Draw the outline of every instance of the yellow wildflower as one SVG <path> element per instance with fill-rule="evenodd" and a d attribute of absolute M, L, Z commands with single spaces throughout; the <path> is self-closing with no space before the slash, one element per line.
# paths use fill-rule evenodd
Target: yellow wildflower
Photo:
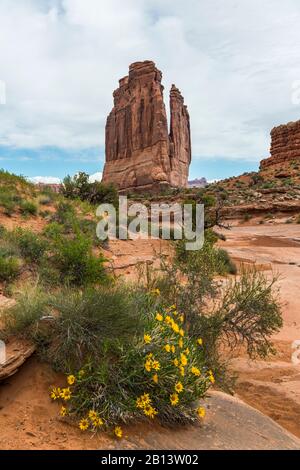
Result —
<path fill-rule="evenodd" d="M 209 377 L 208 377 L 211 383 L 214 384 L 215 383 L 215 379 L 213 374 L 211 370 L 209 372 Z"/>
<path fill-rule="evenodd" d="M 158 382 L 158 375 L 156 374 L 154 374 L 152 378 L 155 383 L 157 384 Z"/>
<path fill-rule="evenodd" d="M 173 312 L 174 317 L 175 316 L 179 315 L 178 314 L 178 313 L 175 309 Z"/>
<path fill-rule="evenodd" d="M 157 313 L 156 316 L 156 320 L 161 322 L 162 320 L 163 322 L 163 316 L 159 313 Z"/>
<path fill-rule="evenodd" d="M 181 376 L 184 377 L 185 375 L 185 370 L 183 366 L 180 366 L 179 369 Z"/>
<path fill-rule="evenodd" d="M 184 334 L 184 330 L 181 328 L 179 331 L 180 336 L 182 336 L 183 338 Z"/>
<path fill-rule="evenodd" d="M 204 407 L 200 407 L 197 409 L 197 413 L 200 418 L 204 418 L 206 413 L 206 411 Z"/>
<path fill-rule="evenodd" d="M 172 344 L 171 349 L 172 353 L 174 354 L 176 350 L 175 346 L 173 345 Z"/>
<path fill-rule="evenodd" d="M 186 355 L 183 353 L 181 353 L 180 357 L 181 361 L 181 365 L 183 366 L 186 366 L 188 361 Z"/>
<path fill-rule="evenodd" d="M 174 393 L 170 395 L 170 401 L 172 406 L 176 406 L 177 405 L 179 401 L 179 397 L 177 393 Z"/>
<path fill-rule="evenodd" d="M 154 289 L 150 292 L 154 295 L 160 295 L 160 291 L 157 287 L 156 289 Z"/>
<path fill-rule="evenodd" d="M 184 320 L 184 316 L 182 314 L 179 318 L 179 320 L 182 324 Z"/>
<path fill-rule="evenodd" d="M 172 323 L 172 320 L 170 316 L 168 314 L 165 318 L 165 322 L 168 324 Z"/>
<path fill-rule="evenodd" d="M 103 419 L 99 417 L 99 418 L 94 419 L 93 422 L 94 427 L 100 427 L 104 425 L 104 423 Z"/>
<path fill-rule="evenodd" d="M 88 415 L 91 420 L 93 421 L 97 419 L 98 417 L 98 413 L 96 411 L 92 410 L 90 410 Z"/>
<path fill-rule="evenodd" d="M 192 374 L 198 377 L 202 374 L 201 373 L 199 369 L 200 368 L 194 367 L 192 367 L 191 370 Z"/>
<path fill-rule="evenodd" d="M 121 439 L 123 435 L 123 432 L 121 427 L 120 426 L 116 426 L 114 430 L 114 433 L 116 437 Z"/>
<path fill-rule="evenodd" d="M 159 361 L 155 360 L 153 361 L 152 362 L 152 368 L 157 371 L 161 370 L 160 369 L 160 365 Z"/>
<path fill-rule="evenodd" d="M 146 406 L 151 404 L 151 400 L 149 394 L 146 393 L 137 398 L 136 403 L 136 407 L 139 408 L 144 408 Z"/>
<path fill-rule="evenodd" d="M 83 418 L 79 423 L 79 427 L 82 431 L 86 431 L 88 429 L 89 425 L 89 423 L 87 419 L 85 418 Z"/>
<path fill-rule="evenodd" d="M 189 355 L 190 353 L 189 347 L 188 349 L 187 347 L 185 351 L 184 351 L 186 355 Z"/>
<path fill-rule="evenodd" d="M 171 311 L 172 310 L 176 310 L 176 305 L 174 304 L 170 306 Z"/>
<path fill-rule="evenodd" d="M 56 400 L 60 398 L 61 398 L 61 390 L 58 386 L 58 388 L 55 387 L 51 390 L 50 395 L 50 396 L 52 400 Z"/>
<path fill-rule="evenodd" d="M 71 392 L 69 387 L 67 388 L 63 388 L 61 392 L 61 398 L 62 398 L 66 401 L 70 400 L 71 398 Z"/>
<path fill-rule="evenodd" d="M 60 410 L 60 414 L 62 417 L 66 416 L 67 412 L 67 408 L 63 406 L 62 406 Z"/>
<path fill-rule="evenodd" d="M 153 419 L 158 413 L 158 411 L 150 405 L 147 405 L 144 409 L 144 414 L 149 417 Z"/>
<path fill-rule="evenodd" d="M 69 375 L 67 378 L 67 382 L 69 385 L 73 385 L 75 383 L 76 379 L 74 375 Z"/>
<path fill-rule="evenodd" d="M 173 323 L 172 328 L 175 333 L 179 333 L 180 330 L 178 324 L 174 322 Z"/>
<path fill-rule="evenodd" d="M 177 382 L 175 386 L 175 390 L 177 393 L 181 393 L 182 392 L 184 388 L 181 382 Z"/>
<path fill-rule="evenodd" d="M 144 334 L 144 340 L 145 344 L 147 344 L 151 343 L 152 339 L 150 335 L 148 334 Z"/>
<path fill-rule="evenodd" d="M 166 351 L 166 352 L 170 352 L 171 350 L 171 346 L 168 344 L 166 344 L 164 348 Z"/>
<path fill-rule="evenodd" d="M 179 365 L 179 362 L 177 358 L 175 358 L 173 362 L 176 367 L 180 366 Z"/>
<path fill-rule="evenodd" d="M 152 361 L 148 359 L 145 363 L 144 366 L 147 372 L 151 372 L 152 365 Z"/>
<path fill-rule="evenodd" d="M 198 338 L 197 341 L 197 342 L 200 347 L 203 343 L 203 342 L 202 338 Z"/>
<path fill-rule="evenodd" d="M 183 342 L 182 338 L 180 338 L 178 344 L 180 349 L 181 348 L 182 350 L 183 346 Z"/>

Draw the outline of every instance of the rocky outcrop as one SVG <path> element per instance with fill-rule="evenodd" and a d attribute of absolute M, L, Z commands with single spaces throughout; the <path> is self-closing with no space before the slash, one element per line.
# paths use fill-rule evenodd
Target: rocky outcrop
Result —
<path fill-rule="evenodd" d="M 107 119 L 105 145 L 106 160 L 103 175 L 103 182 L 112 182 L 121 190 L 154 190 L 166 186 L 183 187 L 187 186 L 188 170 L 191 159 L 191 147 L 189 115 L 182 96 L 177 88 L 173 85 L 170 93 L 171 123 L 169 136 L 166 110 L 163 98 L 162 74 L 151 60 L 131 64 L 129 68 L 129 75 L 119 80 L 119 87 L 114 93 L 114 106 Z"/>
<path fill-rule="evenodd" d="M 300 160 L 300 120 L 295 122 L 291 122 L 286 125 L 282 125 L 274 128 L 271 132 L 271 157 L 268 158 L 261 161 L 260 168 L 262 170 L 274 165 L 291 161 L 296 160 Z"/>

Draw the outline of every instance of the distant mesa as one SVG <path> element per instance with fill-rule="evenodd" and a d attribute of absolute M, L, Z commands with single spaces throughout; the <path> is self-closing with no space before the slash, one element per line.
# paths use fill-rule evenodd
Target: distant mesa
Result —
<path fill-rule="evenodd" d="M 208 180 L 207 182 L 206 178 L 202 177 L 203 178 L 197 178 L 193 180 L 188 181 L 188 186 L 191 188 L 203 188 L 208 185 Z"/>
<path fill-rule="evenodd" d="M 189 166 L 191 161 L 191 142 L 189 114 L 183 98 L 178 88 L 173 84 L 170 93 L 170 133 L 168 133 L 167 115 L 163 97 L 162 74 L 152 61 L 145 61 L 132 63 L 129 68 L 129 75 L 119 80 L 119 88 L 113 92 L 114 106 L 107 119 L 105 135 L 105 152 L 106 160 L 103 175 L 103 182 L 115 184 L 122 193 L 131 190 L 146 191 L 154 191 L 167 187 L 187 187 Z"/>
<path fill-rule="evenodd" d="M 300 160 L 300 120 L 295 122 L 291 122 L 285 125 L 281 125 L 272 129 L 271 134 L 271 148 L 270 150 L 271 156 L 261 161 L 260 165 L 260 169 L 263 170 L 278 164 L 296 160 Z"/>

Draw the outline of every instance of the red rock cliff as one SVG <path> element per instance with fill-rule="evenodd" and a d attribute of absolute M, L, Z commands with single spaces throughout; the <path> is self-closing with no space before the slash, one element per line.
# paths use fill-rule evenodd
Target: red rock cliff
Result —
<path fill-rule="evenodd" d="M 288 161 L 296 160 L 300 159 L 300 121 L 295 121 L 297 122 L 293 122 L 273 128 L 271 132 L 271 150 L 270 148 L 271 157 L 268 158 L 261 161 L 260 168 L 264 169 L 276 164 L 282 163 Z"/>
<path fill-rule="evenodd" d="M 129 68 L 129 75 L 119 81 L 119 87 L 114 93 L 114 106 L 107 119 L 106 130 L 106 161 L 103 174 L 103 182 L 114 182 L 120 190 L 136 189 L 141 190 L 153 190 L 166 186 L 187 186 L 188 170 L 191 158 L 190 129 L 189 116 L 181 95 L 178 89 L 173 85 L 170 96 L 171 118 L 171 131 L 169 137 L 166 111 L 163 99 L 163 87 L 161 83 L 162 74 L 151 61 L 133 63 Z"/>

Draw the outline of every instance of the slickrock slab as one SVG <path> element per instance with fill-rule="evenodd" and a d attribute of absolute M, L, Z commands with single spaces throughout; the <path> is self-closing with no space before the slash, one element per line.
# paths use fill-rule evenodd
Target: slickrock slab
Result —
<path fill-rule="evenodd" d="M 221 392 L 212 392 L 210 397 L 207 401 L 207 417 L 202 425 L 189 426 L 174 430 L 153 426 L 131 434 L 116 447 L 123 449 L 147 449 L 164 450 L 169 449 L 220 450 L 300 450 L 300 440 L 288 432 L 272 420 L 253 408 L 247 405 L 237 398 L 228 395 Z"/>
<path fill-rule="evenodd" d="M 106 128 L 106 141 L 105 145 L 106 161 L 103 174 L 103 182 L 108 183 L 114 183 L 119 189 L 124 191 L 128 190 L 153 191 L 163 187 L 186 187 L 188 182 L 188 171 L 191 158 L 191 144 L 189 115 L 180 91 L 173 84 L 170 93 L 170 113 L 171 119 L 169 136 L 166 110 L 163 97 L 162 74 L 151 60 L 131 64 L 129 68 L 129 75 L 119 80 L 119 88 L 113 92 L 114 106 L 107 119 Z"/>
<path fill-rule="evenodd" d="M 35 349 L 33 345 L 24 340 L 13 338 L 15 339 L 10 339 L 6 346 L 6 360 L 2 365 L 0 362 L 0 382 L 15 374 L 28 358 L 34 353 Z"/>

